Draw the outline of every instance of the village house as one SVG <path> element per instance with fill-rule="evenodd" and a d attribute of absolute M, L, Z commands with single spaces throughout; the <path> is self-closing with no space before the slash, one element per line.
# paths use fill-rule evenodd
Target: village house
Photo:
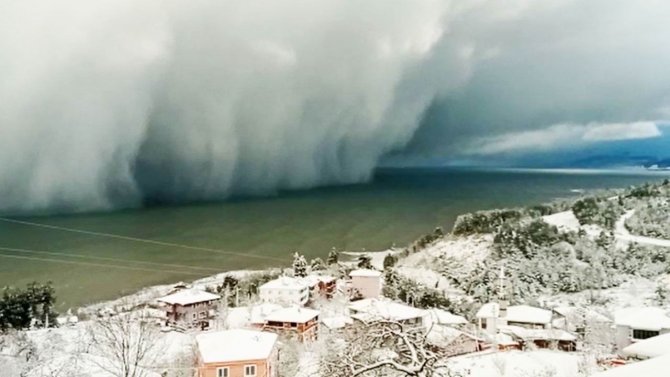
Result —
<path fill-rule="evenodd" d="M 456 315 L 448 311 L 436 308 L 428 309 L 430 318 L 433 324 L 448 326 L 456 328 L 460 328 L 469 324 L 469 323 L 465 317 L 458 315 Z"/>
<path fill-rule="evenodd" d="M 516 326 L 501 326 L 499 330 L 503 334 L 509 335 L 514 341 L 519 343 L 522 347 L 526 347 L 532 344 L 536 348 L 551 348 L 569 352 L 576 351 L 577 345 L 577 337 L 574 335 L 564 330 L 559 329 L 527 328 Z"/>
<path fill-rule="evenodd" d="M 349 307 L 350 316 L 354 319 L 363 322 L 369 322 L 377 320 L 385 320 L 398 322 L 404 325 L 428 327 L 430 319 L 428 311 L 416 308 L 400 303 L 384 299 L 377 299 L 371 298 L 352 302 Z"/>
<path fill-rule="evenodd" d="M 314 300 L 321 298 L 329 299 L 332 298 L 336 290 L 337 279 L 333 276 L 319 275 L 309 275 L 301 279 L 308 286 L 309 290 L 309 300 L 313 301 Z"/>
<path fill-rule="evenodd" d="M 368 269 L 358 269 L 350 272 L 350 293 L 352 297 L 369 298 L 379 298 L 382 290 L 382 273 L 379 271 Z"/>
<path fill-rule="evenodd" d="M 278 377 L 278 356 L 277 335 L 273 333 L 251 330 L 235 329 L 201 334 L 196 336 L 197 350 L 197 365 L 198 377 Z"/>
<path fill-rule="evenodd" d="M 291 307 L 289 308 L 283 308 L 272 312 L 266 315 L 264 322 L 261 326 L 264 330 L 275 332 L 285 336 L 294 337 L 302 342 L 317 340 L 319 328 L 319 311 L 300 307 Z"/>
<path fill-rule="evenodd" d="M 165 325 L 192 327 L 204 329 L 209 327 L 210 321 L 214 315 L 213 310 L 217 301 L 221 298 L 219 295 L 196 289 L 182 289 L 158 299 L 165 313 Z"/>
<path fill-rule="evenodd" d="M 663 310 L 659 308 L 647 307 L 640 307 L 636 308 L 627 308 L 619 310 L 615 313 L 616 339 L 617 350 L 621 350 L 630 345 L 636 342 L 670 332 L 670 316 Z"/>
<path fill-rule="evenodd" d="M 446 326 L 432 326 L 426 337 L 427 344 L 434 350 L 439 352 L 446 357 L 456 356 L 480 351 L 480 346 L 481 340 L 474 336 L 465 332 Z"/>
<path fill-rule="evenodd" d="M 491 334 L 495 334 L 499 326 L 515 326 L 532 329 L 547 329 L 552 328 L 553 312 L 549 310 L 523 305 L 510 306 L 506 308 L 496 302 L 492 302 L 483 305 L 476 314 L 478 326 L 480 332 L 485 331 Z"/>
<path fill-rule="evenodd" d="M 303 279 L 291 277 L 283 276 L 270 281 L 264 284 L 259 287 L 259 296 L 262 301 L 268 303 L 276 303 L 286 305 L 297 305 L 302 306 L 306 304 L 309 299 L 310 289 L 307 284 Z"/>

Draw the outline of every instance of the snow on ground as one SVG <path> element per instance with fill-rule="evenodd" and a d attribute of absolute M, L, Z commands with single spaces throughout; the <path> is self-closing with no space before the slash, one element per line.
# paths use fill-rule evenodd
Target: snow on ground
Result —
<path fill-rule="evenodd" d="M 565 377 L 576 377 L 583 371 L 590 373 L 596 370 L 595 361 L 591 358 L 582 353 L 545 350 L 525 351 L 492 352 L 472 354 L 453 358 L 447 362 L 451 371 L 465 376 L 478 377 L 534 377 L 538 376 Z"/>
<path fill-rule="evenodd" d="M 410 255 L 399 262 L 398 267 L 421 267 L 432 269 L 436 267 L 434 263 L 438 259 L 443 260 L 450 259 L 467 270 L 462 272 L 467 273 L 476 267 L 478 263 L 484 261 L 490 254 L 493 249 L 493 235 L 489 234 L 483 235 L 475 235 L 464 237 L 460 237 L 448 236 L 426 247 L 425 249 Z"/>
<path fill-rule="evenodd" d="M 593 239 L 599 236 L 603 230 L 601 227 L 593 224 L 580 225 L 579 221 L 571 210 L 541 217 L 543 221 L 550 225 L 556 226 L 561 232 L 578 232 L 580 229 L 586 232 L 587 236 Z"/>
<path fill-rule="evenodd" d="M 601 306 L 611 313 L 623 308 L 632 307 L 639 307 L 656 306 L 655 302 L 657 295 L 655 291 L 658 285 L 656 281 L 640 277 L 623 283 L 619 286 L 607 289 L 558 294 L 550 297 L 544 297 L 540 300 L 546 301 L 551 306 L 561 305 L 594 306 Z"/>
<path fill-rule="evenodd" d="M 615 237 L 618 239 L 623 241 L 649 245 L 665 247 L 670 247 L 670 240 L 661 239 L 641 236 L 632 235 L 628 230 L 625 225 L 626 220 L 633 216 L 635 211 L 631 210 L 625 213 L 616 223 L 615 228 Z"/>

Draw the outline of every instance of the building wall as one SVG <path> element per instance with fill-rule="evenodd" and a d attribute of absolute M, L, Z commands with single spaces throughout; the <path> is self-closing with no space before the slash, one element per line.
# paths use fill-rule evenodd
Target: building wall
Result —
<path fill-rule="evenodd" d="M 186 306 L 176 305 L 167 305 L 165 308 L 167 321 L 171 323 L 179 323 L 187 325 L 194 326 L 199 323 L 208 321 L 210 316 L 209 311 L 214 307 L 211 302 L 207 303 L 200 303 Z"/>
<path fill-rule="evenodd" d="M 275 288 L 265 288 L 261 287 L 259 293 L 260 299 L 264 302 L 284 304 L 291 304 L 302 305 L 306 304 L 309 299 L 309 289 L 305 287 L 298 289 L 297 287 Z"/>
<path fill-rule="evenodd" d="M 217 369 L 221 367 L 229 367 L 229 377 L 245 377 L 244 372 L 246 365 L 256 365 L 256 377 L 278 377 L 277 369 L 278 363 L 278 353 L 276 348 L 271 357 L 266 360 L 257 360 L 221 363 L 199 363 L 198 370 L 198 377 L 217 377 Z"/>
<path fill-rule="evenodd" d="M 633 339 L 632 335 L 633 331 L 632 327 L 621 325 L 616 325 L 616 346 L 619 351 L 628 346 L 634 343 L 639 340 Z M 662 329 L 659 331 L 659 335 L 662 334 L 669 333 L 670 329 Z"/>
<path fill-rule="evenodd" d="M 378 298 L 381 294 L 381 276 L 376 277 L 360 276 L 352 276 L 351 279 L 351 288 L 356 291 L 360 292 L 363 298 Z"/>

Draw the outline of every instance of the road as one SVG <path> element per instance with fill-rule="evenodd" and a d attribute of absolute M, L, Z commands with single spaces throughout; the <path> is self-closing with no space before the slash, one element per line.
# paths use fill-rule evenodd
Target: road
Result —
<path fill-rule="evenodd" d="M 634 214 L 635 210 L 629 210 L 618 220 L 615 226 L 615 237 L 620 240 L 628 242 L 632 242 L 642 244 L 666 247 L 670 247 L 670 240 L 641 236 L 632 235 L 625 226 L 625 221 L 629 218 Z"/>

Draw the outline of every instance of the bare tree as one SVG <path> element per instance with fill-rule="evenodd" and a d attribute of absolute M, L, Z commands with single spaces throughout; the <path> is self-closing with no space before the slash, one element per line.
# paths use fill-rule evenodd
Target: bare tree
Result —
<path fill-rule="evenodd" d="M 158 332 L 154 325 L 143 319 L 132 318 L 126 315 L 101 319 L 93 323 L 90 329 L 91 337 L 91 353 L 100 357 L 96 363 L 100 368 L 117 377 L 146 377 L 150 373 L 143 367 L 154 363 L 159 352 L 157 348 Z"/>
<path fill-rule="evenodd" d="M 340 339 L 329 342 L 322 359 L 322 374 L 335 377 L 354 376 L 381 376 L 398 375 L 422 377 L 434 376 L 437 370 L 447 368 L 437 363 L 444 357 L 438 352 L 433 350 L 426 344 L 425 329 L 406 325 L 391 321 L 376 321 L 366 324 L 359 324 L 345 330 Z"/>

